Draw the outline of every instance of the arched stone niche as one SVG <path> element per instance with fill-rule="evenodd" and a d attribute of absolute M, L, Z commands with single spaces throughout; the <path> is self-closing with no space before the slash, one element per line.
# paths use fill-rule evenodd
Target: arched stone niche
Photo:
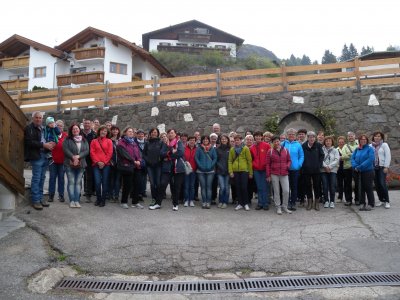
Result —
<path fill-rule="evenodd" d="M 287 129 L 292 128 L 297 130 L 303 128 L 307 129 L 307 131 L 311 130 L 317 132 L 324 129 L 323 122 L 319 118 L 312 114 L 307 112 L 301 111 L 296 111 L 289 114 L 282 118 L 279 124 L 279 132 L 286 132 Z"/>

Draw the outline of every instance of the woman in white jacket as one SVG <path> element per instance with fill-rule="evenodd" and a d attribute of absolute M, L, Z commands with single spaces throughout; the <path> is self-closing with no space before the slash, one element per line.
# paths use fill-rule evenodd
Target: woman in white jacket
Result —
<path fill-rule="evenodd" d="M 384 205 L 385 208 L 390 208 L 388 190 L 386 182 L 386 178 L 389 168 L 391 160 L 391 153 L 390 149 L 388 145 L 384 140 L 384 134 L 380 131 L 373 133 L 373 140 L 371 146 L 373 147 L 375 156 L 374 168 L 375 172 L 374 182 L 376 191 L 381 202 L 375 205 L 380 206 Z"/>
<path fill-rule="evenodd" d="M 334 146 L 334 140 L 332 136 L 327 136 L 324 140 L 324 144 L 323 148 L 324 155 L 323 166 L 321 169 L 321 174 L 323 186 L 324 200 L 325 198 L 324 208 L 334 208 L 335 206 L 336 181 L 336 177 L 339 165 L 339 160 L 340 156 L 338 150 Z"/>

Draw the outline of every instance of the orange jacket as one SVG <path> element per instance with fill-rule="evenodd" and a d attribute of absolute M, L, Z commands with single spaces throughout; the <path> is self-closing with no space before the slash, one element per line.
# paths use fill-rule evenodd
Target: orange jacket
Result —
<path fill-rule="evenodd" d="M 110 165 L 110 161 L 112 157 L 113 151 L 113 145 L 111 139 L 107 138 L 99 138 L 101 137 L 93 139 L 90 145 L 90 155 L 92 162 L 92 166 L 95 166 L 98 162 L 102 162 L 106 165 Z"/>

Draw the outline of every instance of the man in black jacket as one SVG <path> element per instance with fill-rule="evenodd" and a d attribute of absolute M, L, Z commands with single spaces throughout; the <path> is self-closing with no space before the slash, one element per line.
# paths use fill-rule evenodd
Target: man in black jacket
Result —
<path fill-rule="evenodd" d="M 31 192 L 31 199 L 33 208 L 37 210 L 42 210 L 44 206 L 48 208 L 49 204 L 43 200 L 43 191 L 45 176 L 48 166 L 48 160 L 44 152 L 53 150 L 56 144 L 55 142 L 46 142 L 44 135 L 44 127 L 42 126 L 43 116 L 41 112 L 37 111 L 32 114 L 32 123 L 25 127 L 24 138 L 24 147 L 25 161 L 29 161 L 32 167 Z"/>

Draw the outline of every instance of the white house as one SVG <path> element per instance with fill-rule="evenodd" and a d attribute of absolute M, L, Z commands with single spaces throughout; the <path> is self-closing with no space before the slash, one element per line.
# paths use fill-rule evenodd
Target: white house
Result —
<path fill-rule="evenodd" d="M 236 57 L 238 47 L 242 45 L 244 40 L 228 33 L 196 20 L 193 20 L 149 32 L 142 35 L 142 40 L 143 48 L 149 51 L 159 51 L 180 52 L 193 54 L 197 54 L 208 51 L 214 51 L 216 50 L 232 57 Z"/>

